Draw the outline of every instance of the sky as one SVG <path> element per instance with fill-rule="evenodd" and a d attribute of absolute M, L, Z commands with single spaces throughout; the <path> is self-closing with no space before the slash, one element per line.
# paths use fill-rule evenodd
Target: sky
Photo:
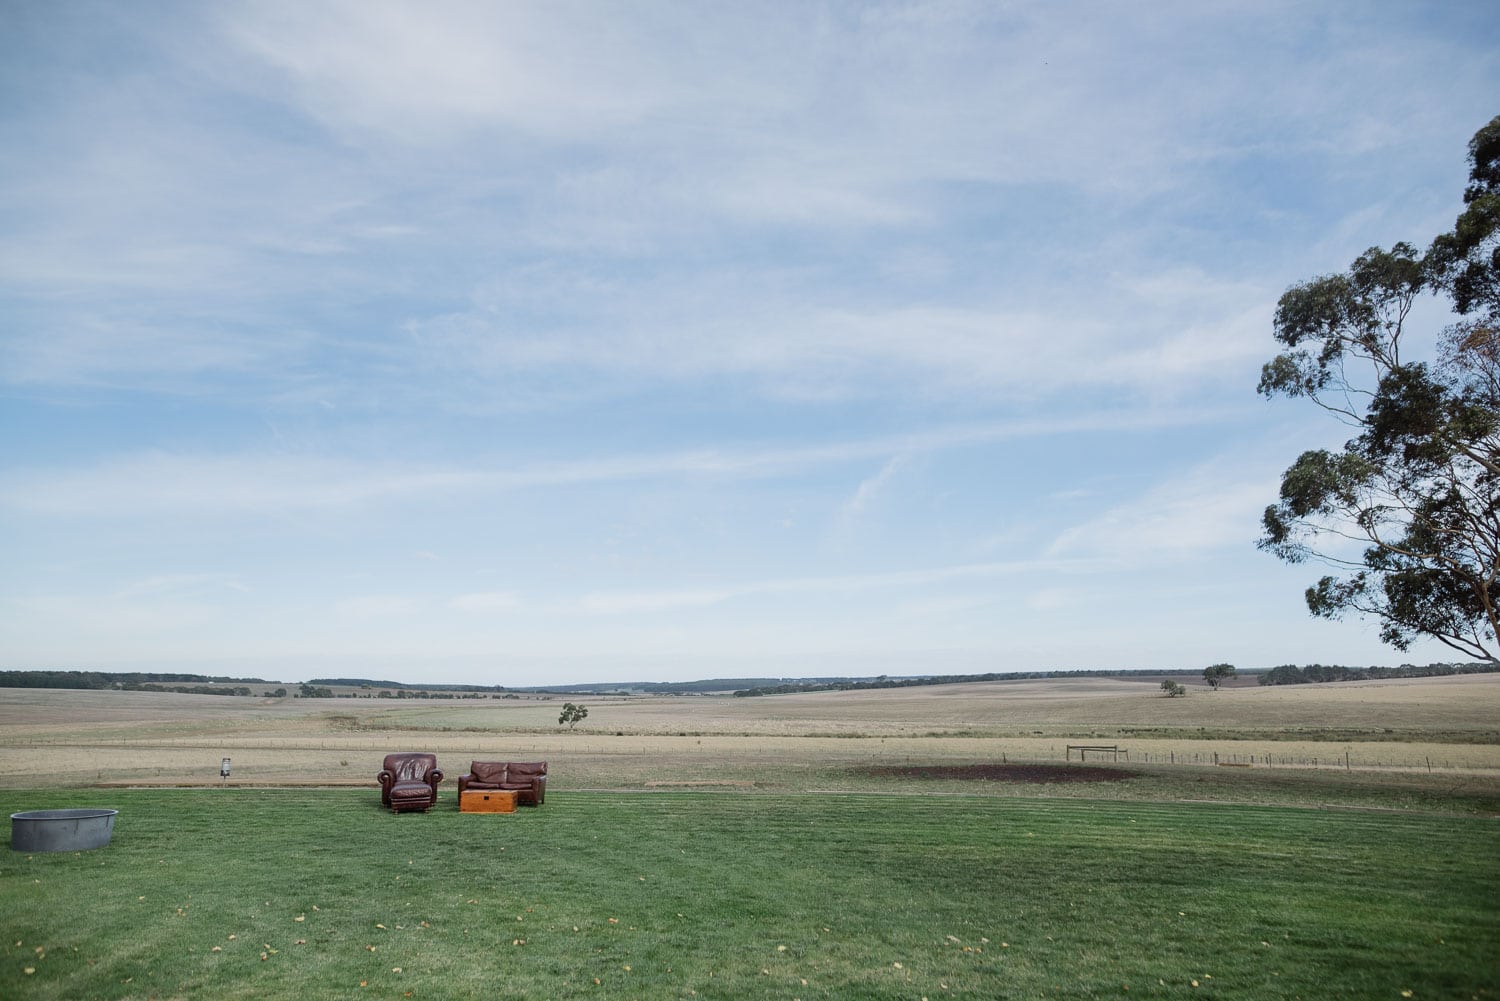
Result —
<path fill-rule="evenodd" d="M 1311 619 L 1302 593 L 1325 569 L 1285 565 L 1256 549 L 1260 515 L 1297 454 L 1350 436 L 1306 403 L 1257 396 L 1276 300 L 1292 284 L 1343 269 L 1368 246 L 1430 242 L 1460 211 L 1468 139 L 1500 109 L 1500 14 L 1490 2 L 742 2 L 418 2 L 0 3 L 0 668 L 184 672 L 290 681 L 331 677 L 490 685 L 1024 671 L 1423 663 L 1456 658 L 1436 643 L 1403 653 L 1380 644 L 1373 623 Z M 1434 302 L 1412 320 L 1417 353 L 1448 320 Z"/>

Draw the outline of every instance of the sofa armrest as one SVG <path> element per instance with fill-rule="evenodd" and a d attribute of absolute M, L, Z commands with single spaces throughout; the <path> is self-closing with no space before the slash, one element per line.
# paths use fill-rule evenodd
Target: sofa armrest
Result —
<path fill-rule="evenodd" d="M 457 786 L 460 796 L 464 792 L 472 779 L 472 773 L 465 773 L 457 778 Z"/>
<path fill-rule="evenodd" d="M 431 786 L 435 795 L 438 787 L 444 777 L 444 773 L 439 769 L 435 768 L 428 772 L 426 779 L 427 784 Z"/>

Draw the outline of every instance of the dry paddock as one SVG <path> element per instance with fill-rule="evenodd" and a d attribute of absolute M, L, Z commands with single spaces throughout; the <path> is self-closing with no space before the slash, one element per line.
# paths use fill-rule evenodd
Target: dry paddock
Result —
<path fill-rule="evenodd" d="M 559 788 L 643 788 L 667 786 L 810 786 L 837 771 L 878 765 L 1064 762 L 1069 744 L 1118 745 L 1132 764 L 1500 775 L 1500 744 L 1493 736 L 1500 714 L 1500 674 L 1428 680 L 1193 692 L 1185 699 L 1162 699 L 1150 684 L 1099 679 L 997 683 L 771 697 L 576 698 L 591 707 L 586 725 L 570 731 L 555 723 L 563 698 L 423 701 L 366 699 L 299 700 L 142 693 L 0 690 L 0 787 L 133 784 L 219 784 L 219 759 L 232 758 L 231 785 L 325 784 L 371 785 L 383 754 L 393 750 L 431 750 L 453 778 L 473 759 L 547 759 Z"/>

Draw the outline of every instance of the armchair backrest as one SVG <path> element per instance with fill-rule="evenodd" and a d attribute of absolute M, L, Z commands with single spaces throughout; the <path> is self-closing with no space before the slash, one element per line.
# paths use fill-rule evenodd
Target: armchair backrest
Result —
<path fill-rule="evenodd" d="M 436 769 L 437 765 L 435 754 L 410 752 L 389 754 L 384 758 L 383 769 L 393 774 L 397 783 L 410 781 L 425 782 L 430 772 Z"/>

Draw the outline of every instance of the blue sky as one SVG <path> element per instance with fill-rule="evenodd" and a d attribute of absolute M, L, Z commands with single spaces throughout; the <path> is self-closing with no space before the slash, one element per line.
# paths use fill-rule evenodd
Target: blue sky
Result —
<path fill-rule="evenodd" d="M 1443 647 L 1382 648 L 1371 624 L 1310 620 L 1300 595 L 1321 569 L 1285 566 L 1254 549 L 1260 514 L 1296 453 L 1346 436 L 1308 407 L 1255 395 L 1277 297 L 1293 282 L 1342 269 L 1368 245 L 1428 241 L 1458 214 L 1468 138 L 1500 109 L 1500 16 L 1489 3 L 442 3 L 0 4 L 0 616 L 0 666 L 513 684 L 721 677 L 1410 662 L 1450 659 Z"/>

